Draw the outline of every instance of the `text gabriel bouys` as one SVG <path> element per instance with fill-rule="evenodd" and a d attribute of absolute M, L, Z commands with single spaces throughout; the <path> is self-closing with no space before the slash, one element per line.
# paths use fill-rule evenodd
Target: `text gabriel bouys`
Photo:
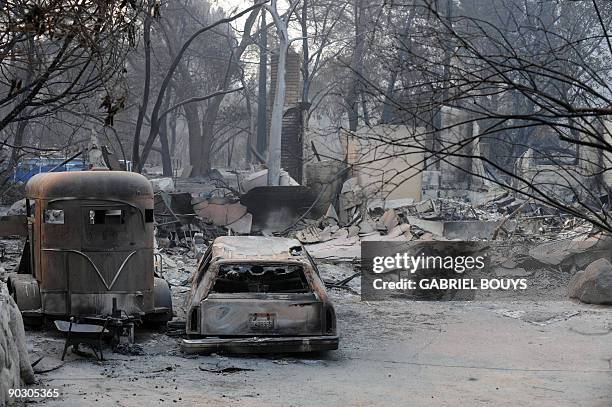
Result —
<path fill-rule="evenodd" d="M 375 279 L 373 282 L 373 287 L 378 290 L 412 290 L 417 288 L 422 289 L 440 289 L 444 290 L 449 289 L 456 289 L 483 290 L 488 289 L 517 290 L 523 290 L 527 288 L 527 283 L 526 279 L 483 279 L 479 281 L 475 281 L 472 279 L 422 279 L 415 281 L 405 278 L 398 281 L 383 281 L 383 279 Z"/>

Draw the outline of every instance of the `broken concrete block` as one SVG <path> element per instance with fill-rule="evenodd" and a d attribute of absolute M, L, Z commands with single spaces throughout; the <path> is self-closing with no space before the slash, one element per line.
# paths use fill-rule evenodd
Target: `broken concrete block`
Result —
<path fill-rule="evenodd" d="M 314 226 L 310 226 L 305 229 L 301 230 L 296 233 L 296 238 L 302 243 L 316 243 L 321 241 L 321 230 Z"/>
<path fill-rule="evenodd" d="M 421 214 L 431 212 L 435 212 L 435 205 L 433 200 L 432 199 L 428 199 L 415 204 L 415 208 L 419 214 Z"/>
<path fill-rule="evenodd" d="M 329 229 L 325 228 L 326 229 L 323 229 L 319 235 L 319 242 L 326 242 L 329 240 L 331 240 L 331 232 Z"/>
<path fill-rule="evenodd" d="M 383 224 L 381 225 L 384 226 L 384 230 L 389 231 L 391 230 L 398 225 L 399 221 L 398 221 L 396 213 L 394 209 L 388 209 L 382 216 L 379 221 Z"/>
<path fill-rule="evenodd" d="M 584 303 L 597 304 L 612 304 L 612 265 L 607 259 L 599 259 L 592 263 L 583 271 L 578 272 L 572 279 L 569 284 L 568 291 L 569 297 L 577 299 Z"/>
<path fill-rule="evenodd" d="M 316 259 L 324 259 L 330 261 L 352 261 L 355 259 L 360 257 L 361 253 L 360 237 L 354 236 L 356 237 L 334 239 L 329 241 L 310 245 L 306 247 L 311 256 Z"/>
<path fill-rule="evenodd" d="M 265 186 L 267 185 L 267 177 L 268 169 L 263 169 L 265 170 L 258 171 L 248 175 L 240 182 L 240 188 L 243 193 L 245 193 L 252 189 L 256 187 Z"/>
<path fill-rule="evenodd" d="M 349 237 L 349 233 L 347 228 L 341 228 L 332 233 L 332 238 L 334 239 L 341 238 L 345 238 Z"/>
<path fill-rule="evenodd" d="M 360 231 L 359 227 L 355 225 L 352 225 L 347 228 L 348 232 L 348 237 L 351 237 L 358 236 Z"/>
<path fill-rule="evenodd" d="M 391 230 L 390 230 L 388 234 L 384 236 L 380 236 L 378 240 L 385 241 L 409 241 L 413 238 L 412 234 L 410 230 L 410 224 L 400 224 L 395 227 Z"/>
<path fill-rule="evenodd" d="M 323 242 L 333 239 L 333 234 L 337 231 L 339 230 L 338 226 L 328 226 L 320 232 L 320 241 Z"/>
<path fill-rule="evenodd" d="M 411 236 L 410 231 L 410 224 L 400 224 L 395 227 L 391 230 L 389 231 L 388 236 L 391 237 L 398 237 L 402 235 L 406 235 Z"/>
<path fill-rule="evenodd" d="M 175 187 L 173 179 L 169 177 L 164 178 L 152 179 L 150 181 L 152 185 L 154 192 L 161 191 L 167 192 L 171 192 L 175 190 Z"/>
<path fill-rule="evenodd" d="M 360 230 L 359 234 L 362 235 L 370 233 L 376 231 L 376 225 L 372 219 L 366 214 L 363 219 L 358 225 L 358 226 Z"/>

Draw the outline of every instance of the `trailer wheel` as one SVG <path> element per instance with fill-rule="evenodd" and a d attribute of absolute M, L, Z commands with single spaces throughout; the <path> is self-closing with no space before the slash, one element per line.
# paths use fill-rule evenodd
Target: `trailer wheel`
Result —
<path fill-rule="evenodd" d="M 42 321 L 42 308 L 40 292 L 38 283 L 34 277 L 28 274 L 14 274 L 9 277 L 7 284 L 9 293 L 17 305 L 22 314 L 25 325 L 39 325 Z"/>

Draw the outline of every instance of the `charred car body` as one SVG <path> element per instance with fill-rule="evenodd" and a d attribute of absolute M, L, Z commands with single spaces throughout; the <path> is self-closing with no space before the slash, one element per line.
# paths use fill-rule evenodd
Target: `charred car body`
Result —
<path fill-rule="evenodd" d="M 246 236 L 242 237 L 220 237 L 215 240 L 201 260 L 193 282 L 186 324 L 186 331 L 190 338 L 182 341 L 182 348 L 187 353 L 224 351 L 236 353 L 247 352 L 301 352 L 331 350 L 338 348 L 335 312 L 314 263 L 299 241 L 293 239 Z"/>
<path fill-rule="evenodd" d="M 94 322 L 113 320 L 115 325 L 123 326 L 149 319 L 163 322 L 173 317 L 169 286 L 165 281 L 154 277 L 153 231 L 153 191 L 150 183 L 143 175 L 119 171 L 83 171 L 38 174 L 26 184 L 27 241 L 18 272 L 9 278 L 8 287 L 24 316 L 30 319 L 35 318 L 64 319 L 75 318 L 81 321 Z"/>

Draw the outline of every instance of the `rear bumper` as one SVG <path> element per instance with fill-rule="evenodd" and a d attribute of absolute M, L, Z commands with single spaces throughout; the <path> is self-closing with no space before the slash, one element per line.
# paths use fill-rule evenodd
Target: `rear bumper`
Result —
<path fill-rule="evenodd" d="M 188 353 L 211 353 L 216 352 L 239 353 L 281 353 L 296 352 L 294 353 L 334 350 L 338 349 L 339 340 L 338 336 L 312 336 L 310 337 L 260 337 L 238 338 L 214 338 L 186 339 L 182 340 L 181 345 L 183 352 Z"/>

